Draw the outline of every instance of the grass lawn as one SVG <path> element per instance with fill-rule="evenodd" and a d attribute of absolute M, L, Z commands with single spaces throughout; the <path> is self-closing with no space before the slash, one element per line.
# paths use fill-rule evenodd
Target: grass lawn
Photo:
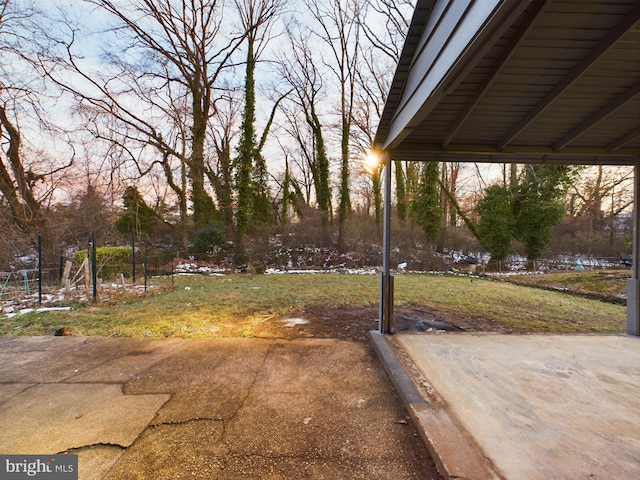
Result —
<path fill-rule="evenodd" d="M 612 297 L 625 297 L 626 293 L 626 279 L 631 276 L 629 269 L 617 269 L 613 270 L 601 270 L 577 271 L 554 273 L 515 275 L 510 278 L 522 284 L 543 287 L 551 287 L 573 291 L 577 293 L 588 293 Z"/>
<path fill-rule="evenodd" d="M 438 309 L 473 317 L 486 318 L 509 326 L 519 332 L 547 332 L 551 333 L 578 332 L 624 332 L 626 328 L 626 308 L 622 306 L 563 293 L 531 288 L 506 282 L 462 276 L 430 275 L 409 275 L 396 278 L 396 305 L 408 302 L 431 305 Z"/>
<path fill-rule="evenodd" d="M 26 314 L 9 318 L 0 316 L 0 335 L 49 335 L 65 325 L 87 335 L 146 337 L 193 337 L 268 336 L 274 333 L 262 327 L 272 320 L 304 314 L 305 309 L 343 307 L 376 309 L 378 304 L 379 277 L 370 275 L 307 274 L 275 275 L 255 275 L 237 274 L 221 277 L 193 276 L 178 276 L 173 290 L 142 297 L 129 296 L 116 303 L 90 303 L 75 307 L 70 311 L 52 311 Z M 400 274 L 395 279 L 395 304 L 397 309 L 406 306 L 425 306 L 442 312 L 494 321 L 508 326 L 516 332 L 625 332 L 626 315 L 624 306 L 492 280 L 460 276 L 429 274 Z"/>

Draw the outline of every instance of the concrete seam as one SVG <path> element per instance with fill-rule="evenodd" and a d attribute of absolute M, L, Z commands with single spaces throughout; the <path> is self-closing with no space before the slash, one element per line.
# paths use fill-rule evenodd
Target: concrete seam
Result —
<path fill-rule="evenodd" d="M 445 412 L 450 421 L 454 424 L 457 431 L 462 435 L 473 452 L 469 451 L 470 454 L 479 455 L 485 465 L 486 472 L 478 473 L 480 478 L 502 479 L 503 478 L 491 460 L 486 457 L 473 438 L 471 438 L 466 430 L 460 426 L 458 419 L 449 414 L 443 403 L 432 403 L 425 399 L 414 381 L 405 369 L 403 363 L 398 356 L 398 348 L 393 348 L 388 336 L 372 330 L 370 334 L 371 341 L 391 381 L 402 400 L 409 415 L 442 476 L 448 480 L 464 479 L 465 477 L 451 475 L 448 468 L 428 434 L 422 427 L 417 411 L 423 408 L 434 408 Z"/>
<path fill-rule="evenodd" d="M 262 372 L 271 353 L 275 342 L 269 342 L 268 346 L 264 354 L 261 365 L 257 368 L 249 386 L 248 387 L 244 396 L 241 400 L 238 407 L 231 416 L 225 419 L 222 419 L 222 430 L 220 438 L 221 443 L 229 450 L 230 454 L 233 454 L 226 439 L 227 431 L 227 424 L 236 417 L 241 409 L 243 409 L 248 398 L 252 395 L 254 387 L 261 372 Z"/>

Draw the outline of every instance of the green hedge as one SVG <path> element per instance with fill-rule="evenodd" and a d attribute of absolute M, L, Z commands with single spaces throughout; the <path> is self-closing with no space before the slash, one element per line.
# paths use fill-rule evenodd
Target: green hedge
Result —
<path fill-rule="evenodd" d="M 117 277 L 122 273 L 129 275 L 131 271 L 131 247 L 98 247 L 96 250 L 96 260 L 98 276 L 104 279 Z M 80 250 L 75 255 L 75 260 L 81 265 L 87 257 L 87 250 Z"/>

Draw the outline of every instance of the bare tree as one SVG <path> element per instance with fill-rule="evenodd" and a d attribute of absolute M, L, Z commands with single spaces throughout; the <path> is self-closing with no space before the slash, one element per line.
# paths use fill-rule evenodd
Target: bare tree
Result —
<path fill-rule="evenodd" d="M 626 210 L 633 204 L 632 182 L 633 178 L 633 169 L 626 167 L 610 167 L 599 165 L 583 171 L 579 181 L 572 186 L 567 197 L 567 210 L 572 217 L 579 219 L 585 224 L 587 237 L 592 237 L 596 235 L 603 236 L 603 230 L 606 224 L 611 234 L 614 230 L 612 226 L 617 215 Z M 609 242 L 612 243 L 612 236 Z"/>
<path fill-rule="evenodd" d="M 458 210 L 456 197 L 458 186 L 458 181 L 460 173 L 461 163 L 459 162 L 448 162 L 442 164 L 441 177 L 442 190 L 441 195 L 441 202 L 443 210 L 443 219 L 445 223 L 445 226 L 456 227 L 457 222 Z"/>
<path fill-rule="evenodd" d="M 279 145 L 285 156 L 289 161 L 290 168 L 289 169 L 290 175 L 295 183 L 304 193 L 302 196 L 307 207 L 311 207 L 312 192 L 315 186 L 314 179 L 314 172 L 316 168 L 316 162 L 315 143 L 313 139 L 313 133 L 308 123 L 305 118 L 296 107 L 292 108 L 283 109 L 285 119 L 280 128 L 287 134 L 291 141 L 286 141 L 278 140 Z M 291 168 L 295 167 L 295 173 Z M 292 101 L 291 105 L 296 105 Z"/>
<path fill-rule="evenodd" d="M 7 208 L 8 215 L 7 222 L 16 226 L 24 233 L 33 234 L 37 229 L 44 230 L 46 217 L 42 214 L 51 199 L 61 174 L 73 162 L 73 149 L 63 154 L 67 159 L 62 161 L 50 154 L 45 140 L 56 127 L 51 120 L 52 112 L 48 111 L 48 104 L 54 102 L 56 93 L 45 89 L 42 76 L 32 68 L 35 55 L 31 35 L 34 27 L 41 19 L 43 14 L 27 3 L 5 1 L 0 2 L 0 142 L 2 149 L 0 156 L 0 198 Z M 59 128 L 57 132 L 64 140 L 64 132 Z"/>
<path fill-rule="evenodd" d="M 64 17 L 65 36 L 48 37 L 58 45 L 57 54 L 43 57 L 42 68 L 55 83 L 76 96 L 81 108 L 117 119 L 117 128 L 104 137 L 112 137 L 120 132 L 120 143 L 129 145 L 132 150 L 152 150 L 145 155 L 133 155 L 146 161 L 139 168 L 141 175 L 157 167 L 161 169 L 179 199 L 181 214 L 185 220 L 188 188 L 193 211 L 193 222 L 196 227 L 207 225 L 215 210 L 213 201 L 205 187 L 205 147 L 210 119 L 220 96 L 218 89 L 225 71 L 233 65 L 233 57 L 248 33 L 244 31 L 234 35 L 223 30 L 223 2 L 216 0 L 197 0 L 176 2 L 171 0 L 134 0 L 127 2 L 112 0 L 86 0 L 113 21 L 112 28 L 102 33 L 102 39 L 108 49 L 103 56 L 105 62 L 97 68 L 83 57 L 76 40 L 80 31 L 78 25 Z M 184 173 L 188 178 L 188 185 L 180 178 Z"/>
<path fill-rule="evenodd" d="M 365 36 L 375 51 L 383 56 L 395 66 L 400 58 L 401 51 L 415 5 L 415 0 L 365 0 L 368 21 L 362 23 L 362 28 Z"/>
<path fill-rule="evenodd" d="M 334 74 L 339 92 L 339 102 L 341 159 L 338 216 L 338 249 L 343 250 L 347 247 L 345 234 L 346 221 L 351 210 L 350 185 L 350 152 L 351 130 L 353 123 L 353 113 L 356 96 L 355 91 L 356 80 L 361 44 L 362 0 L 309 0 L 309 8 L 320 29 L 317 35 L 324 43 L 330 53 L 324 62 Z"/>
<path fill-rule="evenodd" d="M 332 207 L 329 171 L 329 159 L 325 139 L 324 126 L 320 118 L 319 108 L 323 99 L 325 86 L 322 73 L 310 47 L 310 33 L 292 25 L 288 29 L 288 47 L 280 56 L 280 74 L 292 89 L 288 110 L 285 110 L 289 121 L 285 128 L 297 143 L 305 159 L 311 173 L 315 190 L 316 202 L 319 210 L 322 214 L 323 224 L 326 228 L 331 218 Z M 300 125 L 298 114 L 303 117 L 307 127 L 310 131 L 310 135 L 306 134 L 305 128 Z"/>
<path fill-rule="evenodd" d="M 400 57 L 400 52 L 409 24 L 410 16 L 413 11 L 414 0 L 366 0 L 363 7 L 363 14 L 360 19 L 362 32 L 365 38 L 362 42 L 361 52 L 356 73 L 356 100 L 354 110 L 355 137 L 362 151 L 368 151 L 373 146 L 373 136 L 379 122 L 396 66 Z M 411 192 L 407 190 L 406 178 L 407 174 L 402 163 L 395 161 L 394 165 L 396 182 L 396 200 L 398 217 L 402 222 L 407 219 L 408 203 Z M 372 185 L 374 198 L 381 198 L 380 168 L 376 169 L 367 169 Z M 375 215 L 378 222 L 381 217 L 381 203 L 375 201 Z"/>
<path fill-rule="evenodd" d="M 236 128 L 242 107 L 238 92 L 234 92 L 230 88 L 228 93 L 218 102 L 216 110 L 211 120 L 212 125 L 210 129 L 211 140 L 214 150 L 213 155 L 208 156 L 206 167 L 206 174 L 214 189 L 225 224 L 229 228 L 234 228 L 234 185 L 233 142 L 237 132 Z"/>

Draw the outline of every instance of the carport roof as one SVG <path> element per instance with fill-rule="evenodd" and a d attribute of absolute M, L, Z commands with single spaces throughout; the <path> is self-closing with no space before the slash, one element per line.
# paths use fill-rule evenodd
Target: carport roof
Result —
<path fill-rule="evenodd" d="M 418 0 L 402 53 L 375 138 L 376 147 L 389 151 L 393 160 L 420 160 L 535 163 L 540 162 L 635 165 L 640 151 L 640 3 L 636 0 L 456 0 Z"/>

